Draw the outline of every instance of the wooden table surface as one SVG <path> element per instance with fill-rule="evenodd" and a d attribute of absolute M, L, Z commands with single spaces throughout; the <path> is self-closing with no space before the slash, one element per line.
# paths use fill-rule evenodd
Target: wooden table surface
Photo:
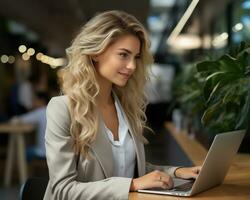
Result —
<path fill-rule="evenodd" d="M 11 123 L 7 122 L 5 123 L 1 123 L 0 126 L 0 133 L 9 133 L 7 134 L 14 133 L 20 133 L 25 134 L 23 133 L 28 133 L 34 130 L 34 125 L 30 124 L 22 123 Z"/>
<path fill-rule="evenodd" d="M 7 122 L 5 123 L 1 123 L 0 126 L 0 133 L 9 134 L 9 140 L 8 144 L 7 157 L 5 166 L 4 179 L 4 186 L 8 187 L 11 184 L 12 172 L 14 165 L 14 159 L 17 159 L 17 163 L 19 172 L 19 176 L 20 184 L 24 183 L 26 180 L 28 176 L 27 163 L 25 150 L 26 152 L 25 140 L 24 135 L 30 133 L 35 129 L 35 125 L 31 124 L 21 123 L 13 123 Z"/>
<path fill-rule="evenodd" d="M 250 154 L 237 154 L 235 157 L 231 166 L 222 185 L 216 187 L 195 195 L 196 196 L 190 197 L 178 197 L 163 195 L 144 194 L 142 193 L 133 192 L 129 194 L 129 200 L 167 200 L 171 199 L 174 200 L 185 199 L 208 200 L 212 199 L 221 200 L 250 200 Z M 206 155 L 207 151 L 200 143 L 195 140 L 190 138 L 184 131 L 180 131 L 176 130 L 172 123 L 166 123 L 165 126 L 168 131 L 174 138 L 190 159 L 195 165 L 201 165 Z"/>

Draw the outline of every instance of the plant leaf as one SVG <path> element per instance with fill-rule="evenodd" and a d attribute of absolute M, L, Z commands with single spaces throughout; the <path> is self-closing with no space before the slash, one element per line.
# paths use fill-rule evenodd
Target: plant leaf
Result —
<path fill-rule="evenodd" d="M 220 83 L 219 81 L 213 89 L 209 96 L 209 97 L 206 102 L 208 104 L 217 90 L 219 88 L 220 84 Z"/>
<path fill-rule="evenodd" d="M 212 79 L 209 79 L 205 82 L 203 90 L 203 94 L 206 101 L 208 99 L 211 92 L 211 89 L 213 84 L 212 83 Z"/>
<path fill-rule="evenodd" d="M 187 102 L 199 96 L 200 96 L 200 91 L 199 90 L 195 90 L 186 95 L 183 95 L 182 99 L 181 97 L 181 101 L 182 103 Z"/>
<path fill-rule="evenodd" d="M 220 101 L 216 103 L 211 106 L 207 109 L 205 111 L 203 115 L 201 120 L 204 125 L 208 124 L 213 116 L 214 116 L 215 112 L 218 112 L 218 108 L 220 107 L 221 103 L 221 101 Z"/>
<path fill-rule="evenodd" d="M 219 71 L 217 72 L 216 72 L 212 74 L 209 75 L 206 79 L 206 81 L 218 75 L 228 73 L 225 71 Z"/>
<path fill-rule="evenodd" d="M 204 62 L 197 63 L 196 67 L 198 72 L 209 72 L 214 71 L 218 69 L 219 69 L 219 63 L 216 61 L 202 61 Z"/>
<path fill-rule="evenodd" d="M 228 88 L 224 88 L 226 91 L 222 101 L 223 104 L 227 104 L 229 102 L 234 98 L 235 92 L 235 90 L 238 88 L 234 85 Z"/>
<path fill-rule="evenodd" d="M 241 110 L 240 114 L 240 118 L 235 128 L 237 129 L 241 127 L 244 123 L 248 117 L 248 116 L 250 113 L 250 92 L 248 92 L 247 97 L 246 97 L 244 105 Z M 246 128 L 245 126 L 244 128 Z"/>
<path fill-rule="evenodd" d="M 238 65 L 237 60 L 229 55 L 225 54 L 227 55 L 223 55 L 218 61 L 220 62 L 222 70 L 227 71 L 234 72 L 238 72 L 240 69 Z"/>

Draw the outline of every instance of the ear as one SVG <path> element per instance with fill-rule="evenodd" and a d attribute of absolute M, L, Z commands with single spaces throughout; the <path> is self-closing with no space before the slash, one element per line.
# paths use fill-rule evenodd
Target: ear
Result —
<path fill-rule="evenodd" d="M 95 55 L 91 56 L 91 58 L 95 63 L 98 62 L 98 55 Z"/>

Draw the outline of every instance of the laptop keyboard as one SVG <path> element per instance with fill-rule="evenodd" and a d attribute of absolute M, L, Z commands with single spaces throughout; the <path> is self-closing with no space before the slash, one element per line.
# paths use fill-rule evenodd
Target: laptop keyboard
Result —
<path fill-rule="evenodd" d="M 182 184 L 173 188 L 173 189 L 170 190 L 172 191 L 189 191 L 192 187 L 194 182 L 188 182 L 183 184 Z"/>

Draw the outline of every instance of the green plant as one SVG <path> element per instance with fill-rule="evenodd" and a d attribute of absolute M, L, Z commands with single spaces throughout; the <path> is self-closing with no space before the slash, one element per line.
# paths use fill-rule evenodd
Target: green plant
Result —
<path fill-rule="evenodd" d="M 237 129 L 247 129 L 250 125 L 250 47 L 242 43 L 236 52 L 232 55 L 225 54 L 216 60 L 210 60 L 201 62 L 197 64 L 197 70 L 201 77 L 203 77 L 204 82 L 203 89 L 203 95 L 206 108 L 202 117 L 202 122 L 203 124 L 219 131 L 225 131 Z"/>
<path fill-rule="evenodd" d="M 203 128 L 201 122 L 200 124 L 200 120 L 205 108 L 205 104 L 204 99 L 202 95 L 202 81 L 203 81 L 199 74 L 197 72 L 196 65 L 194 64 L 190 64 L 186 65 L 183 65 L 182 68 L 181 72 L 178 74 L 174 80 L 172 89 L 173 91 L 173 100 L 170 111 L 173 107 L 177 107 L 181 109 L 182 114 L 185 118 L 186 119 L 185 124 L 185 128 L 187 128 L 189 132 L 190 131 L 192 130 L 189 129 L 194 129 L 198 131 L 199 133 L 202 128 Z"/>
<path fill-rule="evenodd" d="M 203 108 L 204 102 L 202 96 L 202 90 L 201 81 L 199 75 L 197 72 L 195 64 L 184 65 L 182 71 L 176 78 L 173 85 L 173 92 L 176 99 L 176 100 L 184 113 L 190 115 L 190 116 L 194 116 L 201 110 L 205 108 Z"/>

